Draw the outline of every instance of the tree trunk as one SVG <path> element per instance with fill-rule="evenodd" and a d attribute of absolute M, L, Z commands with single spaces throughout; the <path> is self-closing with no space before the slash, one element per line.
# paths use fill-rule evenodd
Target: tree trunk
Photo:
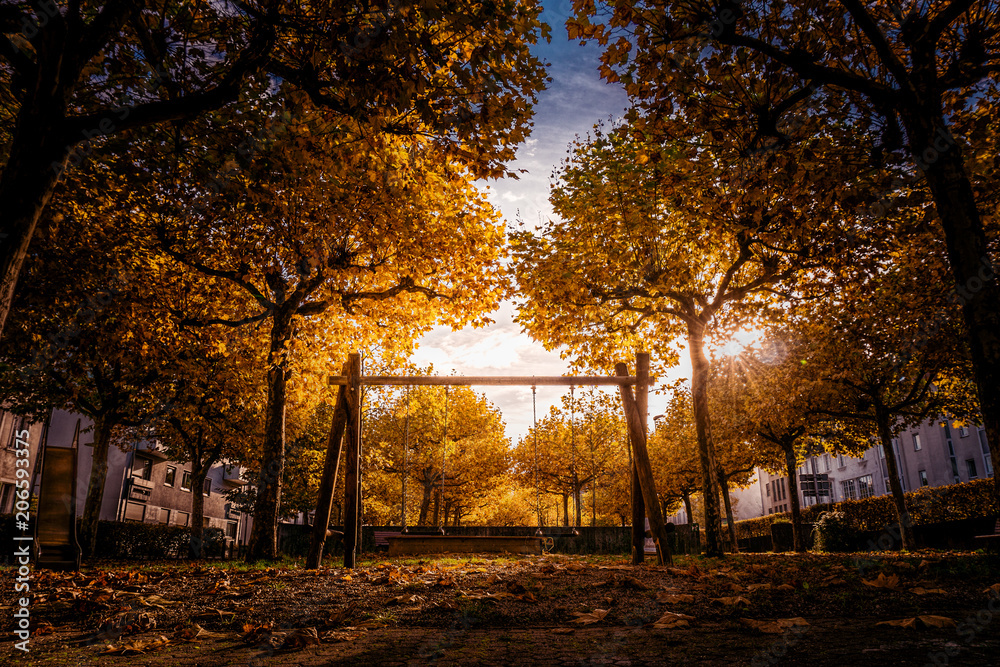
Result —
<path fill-rule="evenodd" d="M 192 466 L 192 490 L 191 513 L 191 537 L 189 547 L 189 557 L 195 559 L 204 558 L 204 485 L 211 463 Z"/>
<path fill-rule="evenodd" d="M 422 484 L 423 491 L 418 520 L 418 526 L 426 526 L 430 507 L 433 488 L 433 481 L 426 481 L 426 477 Z"/>
<path fill-rule="evenodd" d="M 294 310 L 287 302 L 285 307 L 276 314 L 272 327 L 269 357 L 268 388 L 262 460 L 253 514 L 254 522 L 249 542 L 246 561 L 251 562 L 264 559 L 273 560 L 277 558 L 277 530 L 282 477 L 284 464 L 285 423 L 288 371 L 287 344 L 291 340 L 293 331 L 292 322 Z"/>
<path fill-rule="evenodd" d="M 728 534 L 732 553 L 738 553 L 739 551 L 735 530 L 735 524 L 732 509 L 732 505 L 728 485 L 728 480 L 721 466 L 718 467 L 718 480 L 722 493 L 727 520 Z"/>
<path fill-rule="evenodd" d="M 719 556 L 723 553 L 720 544 L 721 520 L 716 475 L 716 463 L 711 431 L 707 389 L 710 366 L 707 358 L 704 353 L 704 324 L 688 323 L 688 343 L 692 366 L 691 388 L 700 462 L 702 470 L 702 488 L 705 510 L 705 547 L 707 556 Z"/>
<path fill-rule="evenodd" d="M 592 480 L 590 487 L 591 497 L 591 526 L 596 528 L 597 508 L 597 478 L 595 474 Z"/>
<path fill-rule="evenodd" d="M 792 518 L 793 540 L 793 547 L 796 552 L 805 552 L 801 521 L 801 510 L 799 501 L 797 481 L 797 461 L 794 450 L 794 443 L 781 443 L 785 456 L 786 472 L 789 480 L 788 489 Z"/>
<path fill-rule="evenodd" d="M 62 129 L 62 118 L 65 106 L 61 86 L 51 81 L 30 82 L 15 123 L 15 134 L 11 142 L 8 158 L 0 176 L 0 210 L 3 224 L 0 236 L 0 333 L 2 333 L 11 305 L 18 276 L 38 223 L 55 190 L 70 151 L 79 137 L 66 137 Z M 46 73 L 58 77 L 52 70 L 60 68 L 42 65 L 38 67 L 42 78 Z"/>
<path fill-rule="evenodd" d="M 84 546 L 85 551 L 83 555 L 88 559 L 93 557 L 96 549 L 96 540 L 97 530 L 106 482 L 108 466 L 108 456 L 112 426 L 104 416 L 94 418 L 94 437 L 91 473 L 80 528 L 80 539 Z"/>
<path fill-rule="evenodd" d="M 574 491 L 575 519 L 575 527 L 582 527 L 582 486 L 577 482 Z"/>
<path fill-rule="evenodd" d="M 569 527 L 569 494 L 563 492 L 562 496 L 563 506 L 563 527 Z"/>
<path fill-rule="evenodd" d="M 687 491 L 682 491 L 682 497 L 685 508 L 687 519 L 688 524 L 694 524 L 694 519 L 692 510 L 690 493 Z"/>
<path fill-rule="evenodd" d="M 904 492 L 899 478 L 897 462 L 892 444 L 892 436 L 890 428 L 890 416 L 877 409 L 876 413 L 877 429 L 880 442 L 884 451 L 888 472 L 890 489 L 900 527 L 900 535 L 903 549 L 911 550 L 916 547 L 912 527 L 912 521 L 906 506 Z"/>
<path fill-rule="evenodd" d="M 442 502 L 441 492 L 440 488 L 436 488 L 434 496 L 434 503 L 433 524 L 436 528 L 441 526 L 440 520 L 441 500 Z"/>
<path fill-rule="evenodd" d="M 954 299 L 962 306 L 980 407 L 994 465 L 994 502 L 996 511 L 1000 513 L 1000 440 L 1000 287 L 996 278 L 996 268 L 989 255 L 986 235 L 960 147 L 946 128 L 938 103 L 934 110 L 900 114 L 911 141 L 911 151 L 922 170 L 933 197 L 944 234 L 955 285 Z"/>

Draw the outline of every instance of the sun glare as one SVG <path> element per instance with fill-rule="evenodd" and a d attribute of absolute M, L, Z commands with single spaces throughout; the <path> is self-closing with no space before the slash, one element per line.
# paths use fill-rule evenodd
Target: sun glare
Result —
<path fill-rule="evenodd" d="M 718 348 L 720 353 L 725 356 L 735 356 L 740 354 L 743 350 L 749 346 L 759 342 L 762 335 L 761 331 L 754 329 L 747 329 L 745 330 L 739 330 L 732 335 L 730 339 Z"/>

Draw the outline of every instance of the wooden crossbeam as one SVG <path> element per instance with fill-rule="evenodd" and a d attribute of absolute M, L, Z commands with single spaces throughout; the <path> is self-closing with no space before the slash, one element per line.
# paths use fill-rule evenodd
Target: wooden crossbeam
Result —
<path fill-rule="evenodd" d="M 507 385 L 522 386 L 624 386 L 637 384 L 637 378 L 633 376 L 614 377 L 600 376 L 362 376 L 357 379 L 359 386 L 408 386 L 429 385 L 466 386 L 470 385 L 489 386 Z M 329 376 L 328 384 L 332 386 L 348 385 L 348 377 L 342 376 Z M 652 383 L 657 379 L 650 377 L 644 381 Z"/>

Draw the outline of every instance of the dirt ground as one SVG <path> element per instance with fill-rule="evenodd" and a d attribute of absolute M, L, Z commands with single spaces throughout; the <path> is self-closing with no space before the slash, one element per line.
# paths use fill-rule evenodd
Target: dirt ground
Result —
<path fill-rule="evenodd" d="M 5 617 L 0 664 L 51 665 L 167 665 L 171 667 L 239 665 L 643 665 L 652 664 L 803 665 L 1000 665 L 1000 557 L 977 554 L 926 551 L 903 554 L 794 555 L 746 554 L 717 559 L 678 557 L 674 567 L 630 566 L 624 558 L 601 557 L 461 555 L 400 559 L 368 559 L 353 570 L 331 567 L 305 571 L 295 560 L 257 568 L 243 564 L 103 563 L 77 574 L 42 571 L 31 573 L 31 636 L 26 653 L 16 648 L 14 569 L 4 568 L 0 601 Z"/>

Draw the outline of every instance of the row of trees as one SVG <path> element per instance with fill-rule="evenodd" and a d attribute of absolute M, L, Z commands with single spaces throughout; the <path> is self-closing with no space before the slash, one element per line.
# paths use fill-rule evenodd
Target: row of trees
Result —
<path fill-rule="evenodd" d="M 562 220 L 514 234 L 515 271 L 521 288 L 519 321 L 550 347 L 565 346 L 581 365 L 607 369 L 622 349 L 649 348 L 664 367 L 674 362 L 677 338 L 686 341 L 693 372 L 690 389 L 709 554 L 720 553 L 719 427 L 733 412 L 711 409 L 710 380 L 717 371 L 704 351 L 707 337 L 741 326 L 764 328 L 812 371 L 808 387 L 838 394 L 814 405 L 809 393 L 733 394 L 731 405 L 774 414 L 747 434 L 782 449 L 791 474 L 798 441 L 817 432 L 858 444 L 864 430 L 885 445 L 904 421 L 926 417 L 933 409 L 983 422 L 995 461 L 1000 455 L 1000 298 L 991 253 L 995 247 L 995 169 L 982 158 L 996 146 L 997 7 L 977 2 L 908 3 L 871 6 L 855 2 L 729 3 L 664 1 L 579 3 L 567 26 L 571 38 L 592 39 L 604 46 L 602 77 L 624 85 L 634 106 L 622 123 L 576 142 L 553 187 L 551 201 Z M 891 453 L 887 459 L 901 517 L 905 514 Z M 790 378 L 771 379 L 780 390 L 796 385 Z M 1000 472 L 994 489 L 1000 504 Z"/>
<path fill-rule="evenodd" d="M 0 156 L 0 210 L 4 218 L 0 247 L 3 400 L 19 411 L 39 414 L 54 406 L 78 410 L 94 419 L 94 466 L 83 513 L 83 539 L 92 543 L 105 480 L 108 448 L 130 428 L 161 435 L 200 474 L 218 457 L 240 460 L 256 471 L 250 558 L 276 557 L 276 530 L 289 443 L 285 431 L 309 421 L 324 390 L 323 378 L 353 349 L 365 349 L 378 364 L 400 364 L 418 336 L 433 324 L 481 323 L 502 295 L 503 227 L 472 181 L 501 174 L 528 130 L 535 95 L 544 85 L 544 68 L 528 49 L 548 31 L 533 0 L 515 1 L 485 12 L 478 4 L 250 2 L 232 6 L 163 2 L 66 3 L 19 0 L 0 7 Z"/>

